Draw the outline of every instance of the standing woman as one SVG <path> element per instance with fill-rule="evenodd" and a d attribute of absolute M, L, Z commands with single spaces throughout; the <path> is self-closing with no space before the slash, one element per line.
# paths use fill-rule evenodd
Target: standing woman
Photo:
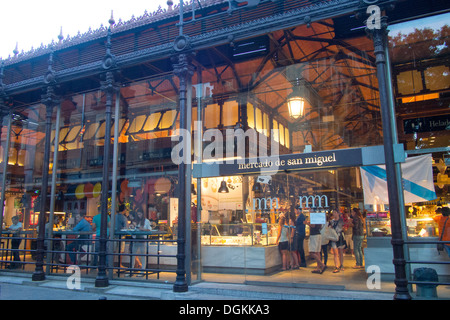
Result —
<path fill-rule="evenodd" d="M 285 214 L 281 213 L 279 217 L 279 224 L 278 229 L 277 244 L 282 256 L 282 271 L 287 270 L 290 256 L 289 251 L 289 230 L 286 225 L 286 223 L 288 219 L 286 219 Z"/>
<path fill-rule="evenodd" d="M 353 208 L 352 211 L 353 236 L 354 252 L 356 261 L 356 265 L 352 268 L 357 269 L 363 268 L 363 261 L 362 244 L 364 237 L 364 228 L 363 217 L 360 210 L 357 208 Z"/>
<path fill-rule="evenodd" d="M 345 243 L 343 231 L 344 223 L 343 219 L 337 210 L 332 210 L 332 218 L 330 222 L 330 226 L 334 229 L 339 237 L 338 241 L 330 241 L 331 247 L 334 257 L 335 268 L 333 273 L 336 273 L 343 269 L 344 257 L 343 252 L 344 254 Z"/>

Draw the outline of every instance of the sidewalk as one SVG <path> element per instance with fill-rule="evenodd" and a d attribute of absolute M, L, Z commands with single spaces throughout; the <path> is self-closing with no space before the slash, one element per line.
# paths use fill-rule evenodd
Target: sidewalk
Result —
<path fill-rule="evenodd" d="M 80 289 L 69 289 L 67 285 L 68 276 L 48 276 L 46 280 L 41 282 L 33 282 L 29 274 L 6 272 L 0 272 L 0 300 L 92 300 L 104 299 L 113 300 L 233 300 L 359 300 L 392 300 L 394 295 L 390 292 L 347 290 L 338 286 L 331 286 L 308 284 L 298 284 L 294 286 L 280 283 L 275 285 L 271 283 L 253 282 L 246 284 L 234 284 L 203 282 L 190 286 L 188 292 L 182 293 L 173 292 L 173 285 L 164 283 L 115 280 L 110 280 L 110 286 L 106 288 L 96 288 L 94 279 L 82 278 Z"/>

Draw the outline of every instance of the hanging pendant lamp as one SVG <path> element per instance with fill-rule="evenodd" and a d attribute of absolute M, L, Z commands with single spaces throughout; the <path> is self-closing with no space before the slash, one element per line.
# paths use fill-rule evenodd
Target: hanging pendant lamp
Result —
<path fill-rule="evenodd" d="M 220 193 L 229 193 L 229 189 L 228 189 L 226 181 L 223 180 L 221 183 L 221 184 L 218 191 Z"/>

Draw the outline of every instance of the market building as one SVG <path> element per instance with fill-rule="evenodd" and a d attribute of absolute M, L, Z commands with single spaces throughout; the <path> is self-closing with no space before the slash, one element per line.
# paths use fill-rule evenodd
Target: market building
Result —
<path fill-rule="evenodd" d="M 447 166 L 450 160 L 449 59 L 449 4 L 445 1 L 390 1 L 346 0 L 324 1 L 262 0 L 249 1 L 199 0 L 179 5 L 167 0 L 168 8 L 127 21 L 108 20 L 109 25 L 67 39 L 61 33 L 57 42 L 3 59 L 0 68 L 0 105 L 2 118 L 0 155 L 2 223 L 2 251 L 1 268 L 16 267 L 31 274 L 34 281 L 44 280 L 46 274 L 63 273 L 75 262 L 95 278 L 98 286 L 108 286 L 108 278 L 138 278 L 173 282 L 175 291 L 185 291 L 195 281 L 208 279 L 208 274 L 239 277 L 247 281 L 254 275 L 265 277 L 284 272 L 295 278 L 298 271 L 309 278 L 310 270 L 282 270 L 282 257 L 277 243 L 279 215 L 288 216 L 292 207 L 300 207 L 308 219 L 322 219 L 332 208 L 346 214 L 358 207 L 365 215 L 364 266 L 378 266 L 381 273 L 395 278 L 397 298 L 407 298 L 412 270 L 430 260 L 442 280 L 450 275 L 447 254 L 437 252 L 435 241 L 440 237 L 436 209 L 449 206 Z M 123 209 L 136 220 L 140 211 L 151 224 L 149 229 L 142 222 L 137 229 L 119 225 L 119 213 Z M 18 235 L 7 230 L 13 216 L 19 216 L 23 230 Z M 80 215 L 98 230 L 74 231 Z M 351 269 L 355 258 L 346 255 L 345 270 Z M 303 248 L 309 253 L 309 226 Z M 386 180 L 390 188 L 379 186 L 377 179 Z"/>

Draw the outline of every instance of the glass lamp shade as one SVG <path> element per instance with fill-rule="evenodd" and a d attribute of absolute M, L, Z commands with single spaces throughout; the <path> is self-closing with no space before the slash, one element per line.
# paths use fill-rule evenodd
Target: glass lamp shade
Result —
<path fill-rule="evenodd" d="M 225 181 L 222 181 L 218 191 L 220 193 L 229 193 L 229 190 Z"/>
<path fill-rule="evenodd" d="M 305 100 L 302 96 L 293 95 L 288 98 L 287 105 L 288 103 L 289 116 L 293 119 L 297 119 L 303 117 L 304 115 Z"/>

